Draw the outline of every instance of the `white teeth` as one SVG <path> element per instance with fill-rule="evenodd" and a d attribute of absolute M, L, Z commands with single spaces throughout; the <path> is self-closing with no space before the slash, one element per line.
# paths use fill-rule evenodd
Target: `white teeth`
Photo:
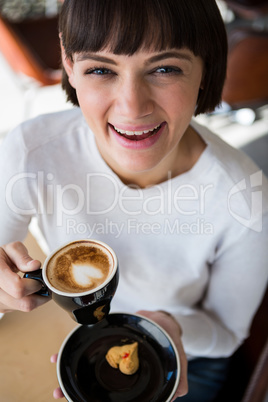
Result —
<path fill-rule="evenodd" d="M 122 130 L 114 126 L 113 126 L 116 131 L 121 134 L 124 134 L 129 136 L 134 135 L 141 135 L 146 134 L 150 132 L 152 132 L 161 126 L 159 125 L 161 124 L 158 125 L 152 129 L 143 131 L 128 131 Z"/>

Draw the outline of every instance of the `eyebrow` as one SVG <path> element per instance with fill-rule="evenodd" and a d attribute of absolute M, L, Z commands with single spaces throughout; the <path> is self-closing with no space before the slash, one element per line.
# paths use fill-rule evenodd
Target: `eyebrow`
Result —
<path fill-rule="evenodd" d="M 147 60 L 145 64 L 147 65 L 156 62 L 169 58 L 175 58 L 192 62 L 193 60 L 191 56 L 186 53 L 182 52 L 172 51 L 166 51 L 168 52 L 161 53 L 151 57 Z M 107 57 L 99 55 L 93 53 L 85 52 L 87 53 L 82 53 L 78 55 L 77 60 L 78 62 L 88 60 L 94 60 L 99 62 L 108 63 L 113 65 L 117 65 L 117 63 L 113 60 Z"/>
<path fill-rule="evenodd" d="M 89 59 L 105 63 L 110 63 L 108 64 L 116 65 L 117 63 L 111 59 L 109 58 L 91 53 L 83 53 L 78 55 L 77 59 L 78 63 L 80 61 L 84 61 Z"/>
<path fill-rule="evenodd" d="M 193 60 L 193 59 L 190 54 L 189 56 L 187 53 L 182 52 L 170 51 L 166 51 L 168 52 L 161 53 L 154 56 L 153 56 L 147 60 L 146 64 L 148 64 L 160 61 L 167 58 L 176 58 L 181 60 L 181 59 L 192 62 Z"/>

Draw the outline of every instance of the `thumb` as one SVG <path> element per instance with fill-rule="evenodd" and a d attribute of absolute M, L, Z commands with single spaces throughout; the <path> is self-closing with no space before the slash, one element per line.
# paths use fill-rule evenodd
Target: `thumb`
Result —
<path fill-rule="evenodd" d="M 11 243 L 10 243 L 3 247 L 7 255 L 13 263 L 20 271 L 25 272 L 33 271 L 39 268 L 40 268 L 41 264 L 40 261 L 32 259 L 29 255 L 27 249 L 22 242 L 15 242 Z"/>

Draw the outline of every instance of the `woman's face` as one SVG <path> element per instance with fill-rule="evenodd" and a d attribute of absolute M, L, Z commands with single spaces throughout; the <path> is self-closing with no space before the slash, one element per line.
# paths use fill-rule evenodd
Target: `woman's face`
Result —
<path fill-rule="evenodd" d="M 181 155 L 187 148 L 187 134 L 181 142 L 183 134 L 187 132 L 189 124 L 195 109 L 203 73 L 203 61 L 187 49 L 156 52 L 140 51 L 131 56 L 119 55 L 105 51 L 74 54 L 73 61 L 65 59 L 64 64 L 70 83 L 76 90 L 78 100 L 82 111 L 89 126 L 95 134 L 97 145 L 102 156 L 109 166 L 126 182 L 139 182 L 138 177 L 148 177 L 151 183 L 161 181 L 160 173 L 166 178 L 169 171 L 174 171 L 183 160 Z"/>

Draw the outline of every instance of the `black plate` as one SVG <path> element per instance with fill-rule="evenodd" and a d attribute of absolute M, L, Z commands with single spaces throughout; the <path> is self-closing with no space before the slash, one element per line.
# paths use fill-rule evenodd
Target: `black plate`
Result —
<path fill-rule="evenodd" d="M 109 314 L 107 318 L 94 326 L 79 326 L 65 340 L 59 353 L 57 368 L 59 382 L 67 401 L 80 402 L 161 402 L 170 401 L 178 385 L 179 373 L 180 369 L 178 356 L 174 346 L 167 333 L 151 321 L 141 316 L 126 314 Z M 138 349 L 140 364 L 138 371 L 133 375 L 124 375 L 117 369 L 112 368 L 106 361 L 105 356 L 109 348 L 136 341 L 140 344 Z"/>

